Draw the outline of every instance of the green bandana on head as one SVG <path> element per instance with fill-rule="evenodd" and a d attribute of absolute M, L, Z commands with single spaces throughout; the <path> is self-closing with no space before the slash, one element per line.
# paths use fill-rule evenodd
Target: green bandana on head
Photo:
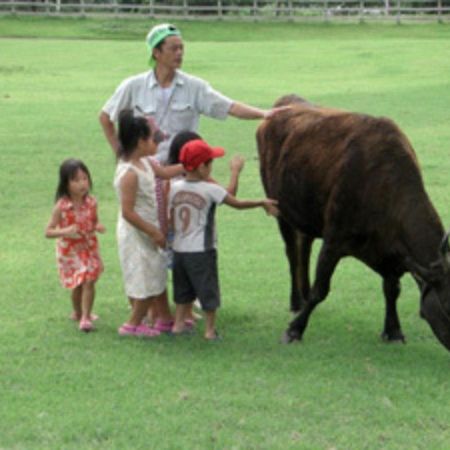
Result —
<path fill-rule="evenodd" d="M 149 64 L 153 66 L 153 60 L 152 56 L 154 48 L 169 36 L 181 36 L 180 31 L 174 26 L 170 24 L 162 24 L 154 26 L 147 35 L 146 40 L 146 44 L 149 54 Z"/>

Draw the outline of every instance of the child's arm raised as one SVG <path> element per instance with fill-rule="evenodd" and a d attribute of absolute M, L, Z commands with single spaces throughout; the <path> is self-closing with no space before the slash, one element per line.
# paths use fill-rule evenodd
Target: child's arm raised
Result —
<path fill-rule="evenodd" d="M 76 239 L 81 237 L 78 231 L 78 227 L 74 224 L 64 228 L 60 228 L 59 225 L 61 218 L 61 211 L 56 204 L 53 209 L 51 217 L 49 222 L 45 230 L 45 238 L 59 238 L 63 237 Z"/>
<path fill-rule="evenodd" d="M 278 216 L 279 212 L 277 206 L 278 202 L 272 199 L 254 200 L 240 200 L 230 194 L 227 194 L 223 202 L 223 203 L 236 209 L 248 209 L 252 208 L 261 207 L 265 210 L 268 215 Z"/>
<path fill-rule="evenodd" d="M 165 236 L 159 229 L 159 228 L 144 220 L 135 210 L 136 193 L 137 191 L 138 183 L 137 174 L 130 170 L 123 176 L 120 184 L 121 190 L 121 206 L 123 218 L 129 222 L 129 223 L 150 236 L 157 246 L 164 248 L 165 246 Z"/>
<path fill-rule="evenodd" d="M 245 163 L 244 158 L 236 154 L 230 161 L 230 178 L 227 188 L 226 186 L 226 191 L 233 196 L 236 196 L 238 188 L 239 178 L 241 172 Z M 216 180 L 210 177 L 207 181 L 218 184 Z"/>
<path fill-rule="evenodd" d="M 234 196 L 236 195 L 238 188 L 239 176 L 244 166 L 245 159 L 238 155 L 234 155 L 230 162 L 230 179 L 228 187 L 226 189 L 228 193 Z"/>

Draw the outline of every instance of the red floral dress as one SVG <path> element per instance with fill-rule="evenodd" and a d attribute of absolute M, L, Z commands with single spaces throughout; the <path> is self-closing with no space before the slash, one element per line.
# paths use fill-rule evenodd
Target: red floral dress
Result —
<path fill-rule="evenodd" d="M 61 219 L 58 227 L 63 228 L 74 224 L 78 225 L 80 238 L 59 238 L 57 242 L 57 261 L 61 283 L 66 288 L 73 289 L 87 281 L 94 281 L 98 279 L 103 269 L 103 264 L 99 254 L 98 242 L 95 233 L 95 227 L 97 223 L 97 203 L 94 197 L 87 195 L 80 207 L 75 208 L 70 198 L 64 197 L 58 200 L 57 205 L 61 212 Z"/>

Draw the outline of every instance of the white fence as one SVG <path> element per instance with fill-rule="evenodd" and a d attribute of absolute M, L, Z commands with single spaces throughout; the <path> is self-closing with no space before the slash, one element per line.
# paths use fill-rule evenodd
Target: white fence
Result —
<path fill-rule="evenodd" d="M 0 0 L 0 14 L 24 14 L 59 16 L 103 16 L 126 17 L 149 17 L 158 19 L 227 20 L 252 20 L 305 21 L 309 20 L 332 21 L 394 21 L 398 23 L 408 21 L 427 21 L 450 22 L 450 0 L 296 0 L 186 0 L 170 1 L 148 0 Z"/>

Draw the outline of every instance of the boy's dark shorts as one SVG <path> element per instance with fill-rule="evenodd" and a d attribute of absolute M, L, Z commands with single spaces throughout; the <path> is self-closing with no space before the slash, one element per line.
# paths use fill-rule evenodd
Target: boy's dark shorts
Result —
<path fill-rule="evenodd" d="M 174 300 L 176 304 L 185 304 L 193 302 L 197 297 L 201 304 L 203 310 L 208 311 L 213 311 L 220 307 L 220 292 L 218 279 L 217 260 L 217 251 L 214 249 L 203 252 L 194 252 L 190 253 L 186 252 L 174 252 L 173 267 L 173 278 Z"/>

